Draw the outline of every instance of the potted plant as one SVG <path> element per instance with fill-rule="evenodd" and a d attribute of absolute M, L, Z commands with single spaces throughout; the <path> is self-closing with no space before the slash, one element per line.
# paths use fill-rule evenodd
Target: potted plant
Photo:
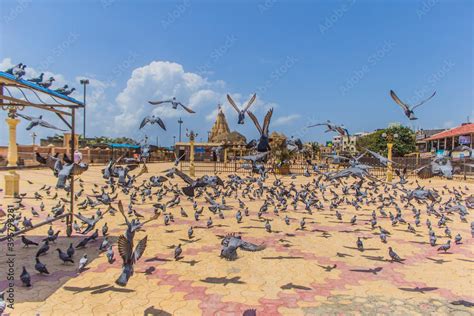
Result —
<path fill-rule="evenodd" d="M 274 169 L 277 174 L 284 175 L 288 175 L 290 172 L 290 167 L 291 161 L 294 155 L 294 154 L 287 149 L 286 146 L 278 146 L 280 147 L 272 148 L 272 156 L 274 160 Z"/>

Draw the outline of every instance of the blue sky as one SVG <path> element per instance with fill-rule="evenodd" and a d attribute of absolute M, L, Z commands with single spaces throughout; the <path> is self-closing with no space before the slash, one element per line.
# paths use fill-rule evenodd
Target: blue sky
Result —
<path fill-rule="evenodd" d="M 325 141 L 332 136 L 317 128 L 309 130 L 304 127 L 312 123 L 329 119 L 346 125 L 350 132 L 369 131 L 396 122 L 419 128 L 451 127 L 466 121 L 467 116 L 474 117 L 473 92 L 473 1 L 297 1 L 268 0 L 264 1 L 126 1 L 122 0 L 82 1 L 5 1 L 0 3 L 0 63 L 3 68 L 21 62 L 27 64 L 31 76 L 47 70 L 58 78 L 56 87 L 66 83 L 79 89 L 78 80 L 83 77 L 92 78 L 88 96 L 90 109 L 88 135 L 124 135 L 139 139 L 146 134 L 155 140 L 158 135 L 160 144 L 169 145 L 178 130 L 177 118 L 182 115 L 185 127 L 197 130 L 201 138 L 206 136 L 215 116 L 217 103 L 222 103 L 230 125 L 249 139 L 258 136 L 249 119 L 244 126 L 237 126 L 237 116 L 224 99 L 228 92 L 242 105 L 253 92 L 257 92 L 256 115 L 261 118 L 269 107 L 275 107 L 271 129 L 308 140 Z M 394 89 L 402 100 L 416 102 L 436 91 L 437 95 L 427 104 L 417 109 L 418 122 L 410 123 L 389 96 L 389 89 Z M 166 108 L 158 110 L 147 104 L 147 100 L 174 96 L 195 108 L 198 114 L 192 115 Z M 168 127 L 167 133 L 152 126 L 138 132 L 141 117 L 152 113 L 161 116 Z M 20 123 L 18 143 L 30 143 L 29 132 L 23 130 L 27 123 Z M 0 144 L 5 144 L 7 138 L 5 124 L 0 124 Z M 50 130 L 38 129 L 40 137 L 52 134 Z M 48 114 L 49 121 L 61 126 L 61 121 Z M 28 114 L 36 115 L 40 113 L 29 109 Z"/>

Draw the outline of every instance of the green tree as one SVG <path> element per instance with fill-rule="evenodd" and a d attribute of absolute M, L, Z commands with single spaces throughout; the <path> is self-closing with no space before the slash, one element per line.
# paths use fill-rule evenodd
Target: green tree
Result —
<path fill-rule="evenodd" d="M 387 155 L 387 139 L 383 137 L 383 133 L 390 134 L 392 135 L 397 134 L 399 138 L 394 138 L 393 152 L 393 156 L 397 157 L 403 156 L 416 150 L 415 138 L 415 134 L 409 127 L 401 126 L 395 126 L 384 129 L 378 130 L 368 135 L 362 137 L 358 139 L 357 144 L 357 150 L 362 151 L 366 148 L 381 154 L 385 156 Z"/>

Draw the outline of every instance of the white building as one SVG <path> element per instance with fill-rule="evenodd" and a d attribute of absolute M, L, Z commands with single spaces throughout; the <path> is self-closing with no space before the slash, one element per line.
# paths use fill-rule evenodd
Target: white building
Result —
<path fill-rule="evenodd" d="M 349 136 L 345 136 L 337 135 L 333 137 L 333 144 L 335 148 L 342 152 L 348 152 L 352 154 L 356 153 L 357 151 L 357 147 L 356 147 L 358 139 L 368 134 L 370 134 L 366 132 L 360 132 Z"/>

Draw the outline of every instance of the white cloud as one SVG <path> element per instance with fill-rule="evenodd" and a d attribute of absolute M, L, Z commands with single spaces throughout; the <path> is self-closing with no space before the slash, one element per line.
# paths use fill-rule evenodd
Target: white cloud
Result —
<path fill-rule="evenodd" d="M 222 99 L 224 86 L 223 82 L 212 82 L 194 73 L 185 72 L 181 64 L 163 61 L 154 61 L 148 65 L 138 68 L 133 71 L 125 89 L 119 93 L 116 99 L 117 109 L 119 114 L 114 117 L 114 125 L 109 127 L 111 132 L 125 132 L 130 131 L 138 126 L 140 120 L 146 115 L 152 113 L 161 117 L 162 119 L 197 114 L 188 114 L 181 109 L 172 109 L 170 104 L 166 104 L 159 106 L 153 106 L 148 103 L 149 100 L 163 100 L 175 97 L 181 102 L 187 106 L 198 112 L 208 106 L 214 106 Z"/>
<path fill-rule="evenodd" d="M 290 114 L 292 115 L 278 117 L 278 118 L 274 120 L 273 125 L 274 126 L 283 126 L 287 125 L 292 122 L 293 122 L 301 117 L 301 115 L 297 114 Z"/>
<path fill-rule="evenodd" d="M 146 132 L 150 137 L 163 135 L 168 145 L 173 135 L 177 135 L 177 126 L 176 119 L 181 116 L 185 122 L 183 128 L 193 129 L 204 135 L 206 131 L 210 129 L 217 115 L 217 105 L 221 104 L 226 115 L 231 129 L 238 128 L 243 134 L 255 134 L 256 130 L 250 120 L 245 126 L 237 125 L 237 113 L 228 103 L 226 96 L 228 92 L 225 80 L 212 81 L 196 73 L 186 72 L 183 66 L 177 63 L 165 61 L 154 61 L 148 64 L 133 70 L 123 89 L 117 92 L 113 87 L 117 88 L 113 82 L 106 82 L 96 79 L 94 75 L 87 76 L 90 82 L 87 88 L 87 136 L 126 136 L 139 139 Z M 60 74 L 45 72 L 45 77 L 54 76 L 57 80 L 53 83 L 53 88 L 61 87 L 65 84 L 77 88 L 70 97 L 83 100 L 83 87 L 78 82 L 84 76 L 77 76 L 71 80 Z M 151 114 L 157 115 L 162 118 L 167 126 L 167 132 L 148 127 L 143 130 L 138 130 L 139 124 L 143 117 Z M 179 108 L 175 110 L 168 104 L 157 106 L 149 105 L 148 100 L 163 100 L 174 97 L 197 112 L 196 114 L 190 114 Z M 258 96 L 251 109 L 258 117 L 262 117 L 270 107 L 276 108 L 277 104 L 264 101 Z M 230 93 L 239 107 L 244 107 L 253 93 Z M 82 133 L 83 116 L 80 110 L 77 115 L 76 125 L 78 132 Z M 0 69 L 6 69 L 14 65 L 9 57 L 0 62 Z M 33 68 L 27 67 L 26 78 L 36 77 L 40 73 Z M 38 129 L 37 133 L 42 137 L 54 134 L 52 130 Z M 19 141 L 24 144 L 29 142 L 28 134 L 20 133 Z M 55 116 L 49 116 L 53 124 L 62 125 Z M 27 110 L 33 114 L 40 114 L 38 110 Z M 5 139 L 1 136 L 0 142 L 5 144 Z"/>

